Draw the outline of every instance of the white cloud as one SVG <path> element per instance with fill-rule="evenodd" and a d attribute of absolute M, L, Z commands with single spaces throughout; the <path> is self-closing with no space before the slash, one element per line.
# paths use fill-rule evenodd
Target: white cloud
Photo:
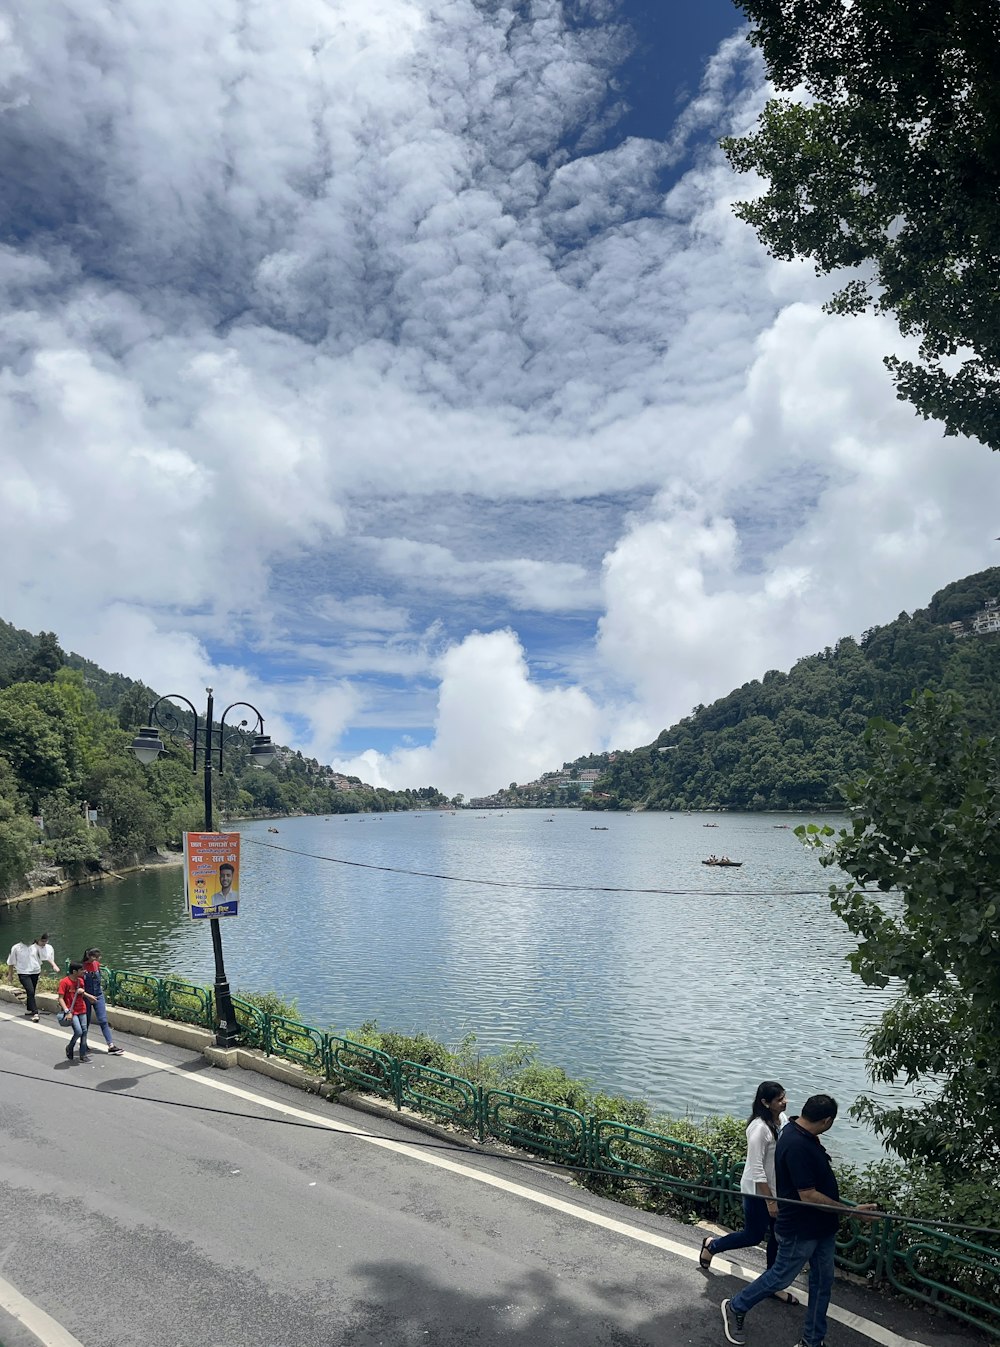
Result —
<path fill-rule="evenodd" d="M 600 734 L 600 712 L 592 700 L 578 688 L 545 688 L 532 681 L 521 645 L 512 631 L 507 630 L 472 634 L 441 656 L 438 672 L 440 681 L 434 740 L 431 746 L 399 749 L 387 755 L 369 751 L 337 764 L 342 771 L 360 776 L 373 784 L 401 788 L 433 783 L 450 795 L 458 791 L 471 796 L 489 793 L 513 779 L 529 779 L 565 759 L 578 756 L 580 743 L 593 742 Z"/>
<path fill-rule="evenodd" d="M 649 736 L 694 703 L 926 599 L 936 586 L 992 562 L 992 462 L 984 449 L 948 440 L 897 402 L 879 358 L 899 343 L 888 322 L 829 319 L 819 309 L 828 288 L 808 267 L 771 262 L 730 208 L 753 184 L 735 180 L 711 142 L 750 123 L 762 96 L 757 60 L 740 39 L 722 45 L 697 97 L 661 142 L 600 140 L 622 42 L 607 6 L 589 7 L 602 26 L 573 26 L 559 0 L 538 0 L 526 11 L 457 0 L 292 0 L 280 7 L 160 0 L 122 18 L 118 4 L 35 0 L 0 32 L 0 121 L 10 242 L 0 250 L 0 495 L 6 619 L 56 630 L 69 647 L 158 687 L 219 685 L 262 705 L 303 749 L 330 759 L 345 728 L 363 722 L 412 728 L 434 672 L 441 678 L 434 745 L 372 760 L 372 769 L 415 785 L 420 769 L 469 794 L 587 750 Z M 592 502 L 615 498 L 635 506 L 599 569 L 585 529 Z M 560 522 L 552 531 L 515 524 L 515 504 Z M 659 171 L 687 155 L 692 166 L 662 197 Z M 495 702 L 496 735 L 472 710 L 487 689 Z M 430 501 L 452 501 L 443 526 L 424 530 Z M 534 680 L 542 662 L 564 685 Z"/>
<path fill-rule="evenodd" d="M 879 357 L 899 342 L 885 320 L 831 320 L 813 306 L 798 303 L 784 308 L 760 339 L 744 392 L 723 414 L 723 424 L 739 447 L 729 474 L 710 495 L 679 486 L 663 492 L 604 559 L 606 611 L 600 623 L 600 650 L 609 667 L 635 686 L 648 738 L 691 709 L 774 667 L 787 668 L 799 657 L 925 603 L 938 585 L 988 564 L 987 541 L 995 514 L 994 466 L 980 445 L 942 439 L 939 427 L 917 420 L 909 406 L 896 400 Z M 736 517 L 746 515 L 766 531 L 758 570 L 748 570 Z M 768 493 L 778 506 L 768 520 Z"/>

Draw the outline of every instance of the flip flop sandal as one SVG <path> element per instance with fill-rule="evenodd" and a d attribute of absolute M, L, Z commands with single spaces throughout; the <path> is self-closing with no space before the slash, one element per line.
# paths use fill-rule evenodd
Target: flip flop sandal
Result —
<path fill-rule="evenodd" d="M 714 1255 L 713 1250 L 709 1247 L 712 1242 L 711 1237 L 704 1237 L 698 1259 L 700 1268 L 705 1271 L 709 1270 Z"/>

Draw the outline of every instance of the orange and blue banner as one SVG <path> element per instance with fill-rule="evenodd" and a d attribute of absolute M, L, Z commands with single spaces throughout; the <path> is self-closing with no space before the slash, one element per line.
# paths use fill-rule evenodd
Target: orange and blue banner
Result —
<path fill-rule="evenodd" d="M 185 902 L 188 914 L 193 920 L 238 916 L 239 895 L 240 833 L 184 832 L 184 849 Z"/>

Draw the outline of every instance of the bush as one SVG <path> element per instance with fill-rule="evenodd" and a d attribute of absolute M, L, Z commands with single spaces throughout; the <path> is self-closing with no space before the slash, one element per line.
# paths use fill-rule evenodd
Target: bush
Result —
<path fill-rule="evenodd" d="M 296 1000 L 286 1000 L 276 993 L 272 992 L 259 993 L 238 989 L 231 993 L 251 1005 L 261 1013 L 298 1021 L 300 1016 Z"/>

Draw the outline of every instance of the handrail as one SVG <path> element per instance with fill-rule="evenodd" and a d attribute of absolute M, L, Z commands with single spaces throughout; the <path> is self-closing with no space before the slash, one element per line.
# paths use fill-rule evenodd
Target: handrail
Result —
<path fill-rule="evenodd" d="M 487 1136 L 586 1171 L 611 1196 L 638 1185 L 665 1190 L 723 1221 L 739 1202 L 739 1165 L 690 1142 L 505 1090 L 488 1089 L 449 1072 L 396 1057 L 377 1048 L 322 1031 L 297 1020 L 267 1013 L 240 996 L 233 997 L 246 1047 L 296 1062 L 334 1083 L 392 1100 L 395 1106 L 426 1114 L 473 1133 L 482 1142 Z M 927 1227 L 886 1220 L 867 1223 L 847 1219 L 837 1240 L 837 1265 L 891 1286 L 896 1292 L 1000 1338 L 1000 1305 L 979 1295 L 1000 1283 L 1000 1251 Z M 175 979 L 104 968 L 106 1001 L 165 1018 L 214 1025 L 213 990 Z"/>

